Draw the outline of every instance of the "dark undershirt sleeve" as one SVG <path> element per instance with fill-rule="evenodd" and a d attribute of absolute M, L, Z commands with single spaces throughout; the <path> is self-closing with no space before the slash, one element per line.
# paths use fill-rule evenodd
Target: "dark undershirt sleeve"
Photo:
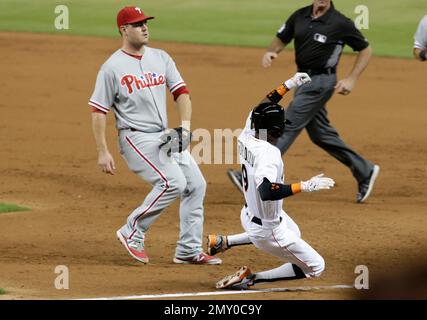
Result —
<path fill-rule="evenodd" d="M 295 193 L 293 193 L 291 185 L 289 184 L 272 183 L 266 178 L 264 178 L 262 183 L 259 185 L 258 190 L 259 193 L 262 201 L 273 201 L 282 199 L 293 195 Z"/>

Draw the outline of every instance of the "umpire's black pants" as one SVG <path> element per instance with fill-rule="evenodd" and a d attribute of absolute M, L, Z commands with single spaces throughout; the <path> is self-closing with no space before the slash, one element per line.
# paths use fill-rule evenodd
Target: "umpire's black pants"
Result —
<path fill-rule="evenodd" d="M 349 167 L 356 179 L 359 183 L 368 178 L 373 167 L 373 164 L 363 158 L 346 145 L 341 139 L 336 130 L 331 126 L 327 115 L 326 104 L 333 94 L 336 81 L 336 74 L 311 75 L 312 82 L 299 87 L 295 92 L 294 99 L 286 110 L 286 116 L 291 122 L 291 124 L 287 124 L 284 133 L 279 139 L 277 146 L 281 151 L 283 155 L 305 127 L 312 142 L 316 144 L 348 167 Z"/>

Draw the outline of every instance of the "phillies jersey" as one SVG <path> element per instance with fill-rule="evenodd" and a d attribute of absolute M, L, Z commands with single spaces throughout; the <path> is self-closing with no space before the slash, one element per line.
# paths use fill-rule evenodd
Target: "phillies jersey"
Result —
<path fill-rule="evenodd" d="M 278 148 L 266 141 L 255 138 L 254 132 L 250 127 L 250 114 L 245 128 L 238 138 L 238 152 L 240 161 L 242 168 L 242 174 L 244 195 L 249 213 L 263 220 L 270 221 L 276 221 L 279 219 L 282 209 L 283 200 L 271 201 L 262 201 L 258 191 L 258 187 L 266 177 L 271 183 L 283 183 L 283 163 L 281 153 Z"/>
<path fill-rule="evenodd" d="M 159 132 L 168 127 L 166 107 L 167 103 L 166 88 L 172 93 L 186 85 L 179 72 L 172 58 L 163 50 L 145 47 L 144 53 L 141 59 L 130 55 L 121 50 L 117 50 L 102 66 L 98 74 L 94 91 L 88 104 L 104 112 L 113 110 L 116 118 L 116 129 L 127 129 L 132 128 L 144 132 Z"/>

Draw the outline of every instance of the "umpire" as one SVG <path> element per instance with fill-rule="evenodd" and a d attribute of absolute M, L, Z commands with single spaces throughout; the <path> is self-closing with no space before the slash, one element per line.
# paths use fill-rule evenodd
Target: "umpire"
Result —
<path fill-rule="evenodd" d="M 298 88 L 295 92 L 294 99 L 287 109 L 286 114 L 291 123 L 286 126 L 284 133 L 278 141 L 277 146 L 284 154 L 305 127 L 311 140 L 317 145 L 344 164 L 351 170 L 358 183 L 357 202 L 362 203 L 368 198 L 379 172 L 379 166 L 363 158 L 344 143 L 335 129 L 331 126 L 327 115 L 326 104 L 336 88 L 338 94 L 347 95 L 352 91 L 356 81 L 367 65 L 370 59 L 372 51 L 368 42 L 357 28 L 352 21 L 335 9 L 333 3 L 329 0 L 314 0 L 312 5 L 302 8 L 293 13 L 278 31 L 270 46 L 262 59 L 262 65 L 269 68 L 272 62 L 285 47 L 294 38 L 295 58 L 299 72 L 307 72 L 313 81 Z M 346 44 L 359 53 L 350 75 L 337 83 L 336 70 L 343 49 Z M 229 175 L 233 182 L 239 182 L 239 172 L 229 170 Z"/>

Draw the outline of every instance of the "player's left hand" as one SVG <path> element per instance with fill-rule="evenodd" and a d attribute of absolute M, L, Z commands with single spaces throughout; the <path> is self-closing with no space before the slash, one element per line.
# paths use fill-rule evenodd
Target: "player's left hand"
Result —
<path fill-rule="evenodd" d="M 177 152 L 181 152 L 187 149 L 187 148 L 191 142 L 192 138 L 192 133 L 188 130 L 182 127 L 171 129 L 167 129 L 160 138 L 160 143 L 159 148 L 165 151 L 169 156 L 173 153 Z"/>
<path fill-rule="evenodd" d="M 317 175 L 306 181 L 302 181 L 301 184 L 301 191 L 304 192 L 312 192 L 331 188 L 335 185 L 335 181 L 332 179 L 328 177 L 324 177 L 324 173 Z"/>
<path fill-rule="evenodd" d="M 310 76 L 306 73 L 301 72 L 297 72 L 293 77 L 287 80 L 284 84 L 289 90 L 307 83 L 311 82 L 311 80 Z"/>
<path fill-rule="evenodd" d="M 351 78 L 346 78 L 341 80 L 336 84 L 335 88 L 338 94 L 347 95 L 352 91 L 355 85 L 355 79 Z"/>

